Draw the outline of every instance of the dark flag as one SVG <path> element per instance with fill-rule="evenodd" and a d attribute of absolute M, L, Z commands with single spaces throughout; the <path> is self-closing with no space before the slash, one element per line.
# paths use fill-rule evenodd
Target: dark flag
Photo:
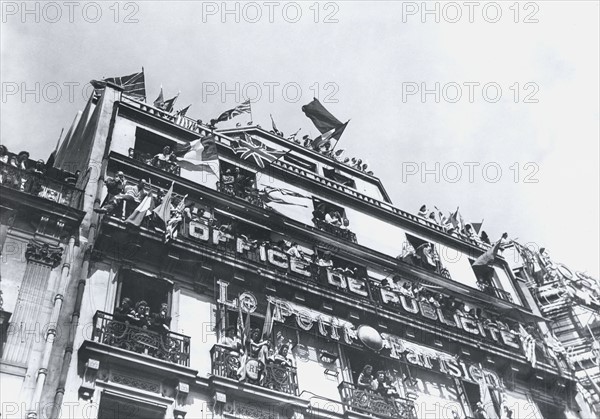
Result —
<path fill-rule="evenodd" d="M 179 93 L 177 95 L 172 98 L 167 100 L 163 102 L 162 106 L 160 106 L 161 109 L 169 113 L 170 113 L 173 111 L 174 105 L 177 99 L 178 99 Z"/>
<path fill-rule="evenodd" d="M 89 83 L 96 89 L 96 93 L 105 88 L 107 81 L 121 87 L 123 90 L 123 94 L 142 101 L 146 101 L 145 82 L 144 72 L 143 68 L 141 72 L 125 76 L 107 78 L 99 81 L 97 80 L 93 80 Z"/>
<path fill-rule="evenodd" d="M 186 107 L 177 111 L 176 114 L 178 116 L 182 116 L 182 117 L 186 115 L 187 113 L 187 112 L 191 106 L 191 104 Z"/>
<path fill-rule="evenodd" d="M 339 139 L 346 127 L 349 121 L 337 127 L 332 129 L 326 133 L 323 134 L 314 139 L 312 143 L 312 148 L 317 150 L 324 146 L 330 142 L 332 138 Z"/>
<path fill-rule="evenodd" d="M 284 136 L 282 132 L 277 129 L 274 119 L 273 118 L 271 113 L 270 116 L 272 123 L 272 128 L 274 132 L 278 135 L 282 136 L 282 137 Z"/>
<path fill-rule="evenodd" d="M 312 102 L 302 107 L 302 110 L 308 118 L 312 121 L 315 126 L 323 135 L 317 138 L 318 141 L 313 141 L 313 148 L 317 149 L 332 139 L 338 140 L 349 122 L 343 123 L 334 117 L 315 97 Z"/>
<path fill-rule="evenodd" d="M 164 99 L 163 90 L 162 86 L 161 86 L 159 95 L 158 96 L 153 103 L 156 108 L 162 109 L 164 103 Z"/>
<path fill-rule="evenodd" d="M 226 121 L 234 117 L 244 113 L 251 113 L 251 104 L 249 99 L 241 104 L 234 108 L 226 111 L 221 114 L 216 120 L 210 121 L 214 123 Z"/>
<path fill-rule="evenodd" d="M 261 142 L 245 133 L 245 140 L 239 139 L 237 140 L 237 144 L 232 141 L 233 151 L 243 159 L 253 158 L 256 163 L 261 169 L 265 168 L 266 164 L 269 164 L 286 154 L 286 152 L 272 149 L 266 146 Z"/>

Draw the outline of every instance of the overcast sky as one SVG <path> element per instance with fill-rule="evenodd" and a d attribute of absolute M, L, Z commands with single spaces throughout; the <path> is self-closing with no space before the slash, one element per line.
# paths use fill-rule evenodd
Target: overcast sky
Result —
<path fill-rule="evenodd" d="M 207 121 L 242 100 L 244 94 L 253 98 L 253 120 L 270 130 L 270 112 L 282 132 L 316 135 L 317 131 L 299 109 L 316 95 L 339 120 L 352 119 L 338 146 L 368 162 L 398 207 L 416 213 L 423 202 L 449 212 L 458 206 L 467 221 L 481 221 L 493 241 L 505 230 L 513 238 L 547 248 L 554 260 L 598 276 L 599 234 L 599 1 L 476 2 L 471 10 L 464 2 L 448 3 L 427 2 L 428 14 L 424 14 L 422 2 L 279 2 L 229 3 L 227 15 L 221 2 L 180 2 L 78 3 L 29 3 L 27 13 L 20 2 L 2 2 L 1 69 L 2 83 L 1 140 L 11 151 L 30 150 L 32 158 L 48 158 L 63 127 L 67 129 L 77 111 L 84 107 L 88 80 L 134 73 L 144 67 L 149 102 L 154 100 L 162 83 L 167 98 L 181 92 L 176 108 L 193 104 L 187 115 Z M 249 118 L 242 116 L 231 122 L 248 122 Z"/>

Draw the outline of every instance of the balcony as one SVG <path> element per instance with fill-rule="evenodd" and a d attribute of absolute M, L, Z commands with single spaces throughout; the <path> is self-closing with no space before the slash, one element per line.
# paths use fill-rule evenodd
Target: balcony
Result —
<path fill-rule="evenodd" d="M 173 332 L 161 332 L 150 330 L 144 327 L 139 327 L 129 323 L 130 322 L 116 320 L 113 315 L 105 312 L 97 311 L 94 317 L 93 324 L 92 340 L 96 342 L 142 354 L 158 359 L 189 367 L 190 349 L 190 337 Z"/>
<path fill-rule="evenodd" d="M 344 403 L 346 407 L 353 411 L 377 417 L 408 419 L 417 419 L 414 403 L 410 400 L 399 397 L 391 398 L 386 398 L 372 391 L 368 390 L 357 389 L 354 384 L 347 382 L 342 382 L 338 387 Z"/>
<path fill-rule="evenodd" d="M 349 230 L 341 228 L 332 224 L 325 222 L 324 220 L 314 219 L 313 221 L 318 229 L 325 231 L 343 239 L 350 241 L 357 244 L 357 239 L 356 234 Z"/>
<path fill-rule="evenodd" d="M 298 390 L 296 368 L 282 365 L 272 362 L 267 361 L 267 364 L 263 367 L 262 363 L 255 358 L 248 357 L 245 363 L 246 375 L 244 382 L 294 396 L 298 396 Z M 215 345 L 211 350 L 212 368 L 212 374 L 221 377 L 239 380 L 240 358 L 239 354 L 231 348 L 219 345 Z"/>
<path fill-rule="evenodd" d="M 479 281 L 478 280 L 477 285 L 480 290 L 486 294 L 509 302 L 514 303 L 513 299 L 509 292 L 498 288 L 490 284 Z"/>
<path fill-rule="evenodd" d="M 77 209 L 80 209 L 82 205 L 83 191 L 75 187 L 73 183 L 69 183 L 51 178 L 43 173 L 21 169 L 5 163 L 0 162 L 0 184 L 1 186 L 16 190 L 51 201 Z"/>
<path fill-rule="evenodd" d="M 146 164 L 157 168 L 168 173 L 178 176 L 180 175 L 180 167 L 176 163 L 168 161 L 156 159 L 151 153 L 146 153 L 130 148 L 129 151 L 129 157 L 135 160 L 142 162 Z"/>

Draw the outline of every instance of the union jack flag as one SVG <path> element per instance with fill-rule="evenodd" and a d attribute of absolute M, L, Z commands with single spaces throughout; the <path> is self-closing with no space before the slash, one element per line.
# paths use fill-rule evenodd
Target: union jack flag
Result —
<path fill-rule="evenodd" d="M 243 159 L 253 158 L 256 163 L 261 169 L 265 168 L 266 164 L 269 164 L 278 159 L 287 153 L 286 151 L 281 151 L 272 149 L 266 146 L 261 142 L 245 133 L 244 132 L 245 139 L 238 139 L 237 143 L 231 143 L 234 147 L 233 151 Z"/>
<path fill-rule="evenodd" d="M 243 113 L 251 113 L 251 103 L 249 99 L 234 108 L 226 111 L 221 114 L 214 122 L 214 123 L 226 121 L 230 119 Z"/>
<path fill-rule="evenodd" d="M 123 88 L 123 94 L 139 100 L 146 101 L 145 82 L 144 72 L 143 68 L 141 72 L 132 74 L 127 76 L 106 78 L 102 80 L 93 80 L 90 82 L 95 89 L 95 94 L 100 94 L 100 91 L 106 87 L 106 83 L 109 82 L 117 85 Z"/>

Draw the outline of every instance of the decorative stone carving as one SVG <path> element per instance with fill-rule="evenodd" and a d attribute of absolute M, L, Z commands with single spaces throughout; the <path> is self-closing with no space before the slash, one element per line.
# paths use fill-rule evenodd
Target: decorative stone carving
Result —
<path fill-rule="evenodd" d="M 63 249 L 58 246 L 54 246 L 38 240 L 32 239 L 27 245 L 25 256 L 27 260 L 48 265 L 54 268 L 60 264 L 62 257 Z"/>
<path fill-rule="evenodd" d="M 82 380 L 82 383 L 79 389 L 79 397 L 85 400 L 90 400 L 94 394 L 95 388 L 95 383 L 97 374 L 100 367 L 100 363 L 98 360 L 90 358 L 86 363 Z"/>
<path fill-rule="evenodd" d="M 228 413 L 239 419 L 279 419 L 280 417 L 276 411 L 264 409 L 255 405 L 238 401 L 233 401 L 225 404 L 224 408 L 224 412 Z"/>
<path fill-rule="evenodd" d="M 145 391 L 157 393 L 161 393 L 161 387 L 159 383 L 144 380 L 134 377 L 113 373 L 110 380 L 115 383 L 132 387 L 140 389 Z"/>

